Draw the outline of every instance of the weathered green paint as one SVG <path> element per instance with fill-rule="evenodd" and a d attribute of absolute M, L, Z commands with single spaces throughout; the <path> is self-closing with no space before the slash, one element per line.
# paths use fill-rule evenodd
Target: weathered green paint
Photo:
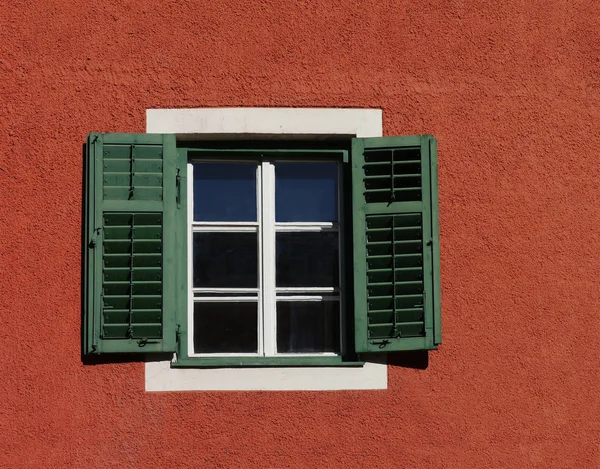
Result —
<path fill-rule="evenodd" d="M 288 160 L 292 160 L 301 159 L 305 161 L 332 160 L 347 162 L 348 158 L 348 151 L 339 149 L 320 149 L 316 150 L 296 149 L 274 149 L 266 148 L 262 149 L 254 148 L 250 149 L 210 148 L 181 148 L 180 150 L 188 152 L 188 160 L 201 159 L 226 159 L 253 160 L 258 161 L 267 159 Z"/>
<path fill-rule="evenodd" d="M 123 353 L 174 352 L 176 340 L 175 329 L 176 292 L 177 280 L 173 274 L 179 262 L 176 257 L 176 187 L 175 136 L 150 134 L 106 134 L 92 133 L 87 140 L 86 184 L 85 247 L 84 265 L 85 271 L 84 354 Z M 135 172 L 148 170 L 146 176 Z M 156 162 L 148 166 L 144 162 Z M 162 172 L 155 174 L 157 167 Z"/>
<path fill-rule="evenodd" d="M 314 356 L 310 357 L 205 357 L 179 358 L 178 361 L 171 364 L 172 367 L 182 367 L 186 368 L 193 367 L 203 367 L 208 368 L 213 367 L 274 367 L 281 366 L 290 367 L 313 366 L 363 366 L 365 362 L 359 361 L 344 361 L 342 357 L 338 356 Z"/>
<path fill-rule="evenodd" d="M 175 135 L 163 135 L 163 142 L 163 241 L 163 338 L 164 350 L 176 351 L 176 322 L 178 278 L 176 274 L 178 266 L 182 263 L 177 251 L 177 233 L 185 230 L 185 226 L 178 223 L 177 214 L 181 211 L 177 207 L 177 152 Z"/>
<path fill-rule="evenodd" d="M 187 333 L 188 329 L 188 263 L 188 247 L 187 232 L 188 228 L 187 211 L 188 202 L 187 197 L 187 190 L 188 178 L 192 178 L 194 174 L 188 174 L 188 169 L 187 165 L 188 161 L 187 151 L 183 149 L 177 149 L 177 165 L 176 169 L 177 173 L 177 202 L 178 208 L 175 221 L 178 227 L 176 231 L 176 257 L 178 260 L 175 271 L 175 276 L 177 281 L 176 290 L 176 297 L 177 305 L 175 318 L 176 322 L 175 326 L 177 335 L 177 355 L 179 359 L 187 357 L 188 343 Z"/>
<path fill-rule="evenodd" d="M 348 161 L 348 152 L 343 150 L 246 150 L 187 148 L 176 149 L 174 135 L 120 134 L 90 134 L 87 141 L 88 161 L 86 168 L 86 243 L 94 242 L 96 247 L 86 247 L 84 266 L 87 278 L 85 286 L 84 353 L 178 352 L 178 366 L 306 366 L 357 365 L 356 361 L 345 361 L 340 357 L 314 357 L 188 358 L 187 319 L 188 280 L 187 275 L 187 177 L 187 161 L 194 156 L 242 157 L 250 155 L 255 159 L 284 157 L 309 159 L 332 158 Z M 346 222 L 351 222 L 353 268 L 344 283 L 346 292 L 353 285 L 353 296 L 354 323 L 345 324 L 350 331 L 354 325 L 355 352 L 379 352 L 436 348 L 441 341 L 439 264 L 439 238 L 437 192 L 437 144 L 431 136 L 353 139 L 350 175 L 352 190 L 352 210 L 346 210 Z M 112 271 L 111 285 L 103 285 L 102 269 L 105 235 L 103 215 L 107 213 L 142 214 L 162 213 L 162 308 L 148 309 L 143 324 L 137 322 L 141 316 L 135 310 L 131 314 L 136 323 L 136 336 L 145 332 L 149 340 L 141 345 L 138 338 L 123 338 L 123 310 L 108 311 L 103 315 L 102 291 L 119 291 L 127 286 L 120 281 L 131 274 L 137 283 L 130 292 L 151 293 L 157 282 L 147 277 L 155 274 L 148 264 L 128 272 Z M 394 219 L 402 214 L 420 214 L 422 222 L 423 318 L 419 318 L 419 308 L 403 310 L 404 320 L 392 329 L 412 336 L 380 338 L 390 324 L 380 323 L 369 325 L 368 303 L 370 294 L 393 287 L 394 292 L 417 287 L 421 282 L 410 281 L 415 269 L 408 258 L 395 267 L 392 283 L 378 280 L 367 287 L 367 220 L 382 216 Z M 403 148 L 419 148 L 421 170 L 421 200 L 380 201 L 385 189 L 369 190 L 376 195 L 372 203 L 365 202 L 364 151 L 398 150 Z M 128 182 L 136 186 L 133 198 L 128 188 L 106 192 L 106 187 L 127 186 Z M 123 159 L 126 152 L 140 156 L 142 163 Z M 150 226 L 136 227 L 145 236 L 154 236 Z M 394 181 L 418 176 L 393 173 Z M 400 226 L 390 232 L 407 233 L 414 229 Z M 393 187 L 391 193 L 403 195 L 404 187 Z M 117 227 L 111 232 L 116 236 L 125 232 Z M 159 196 L 154 189 L 160 181 L 162 191 Z M 135 164 L 146 174 L 133 172 Z M 103 175 L 106 167 L 111 168 L 111 174 Z M 413 165 L 411 157 L 407 157 L 407 165 Z M 369 339 L 369 331 L 378 337 Z M 148 248 L 146 241 L 138 246 Z M 372 269 L 370 275 L 379 275 Z M 379 180 L 379 175 L 369 177 Z M 111 160 L 107 166 L 106 157 Z"/>
<path fill-rule="evenodd" d="M 423 258 L 423 302 L 425 329 L 425 335 L 427 339 L 431 338 L 433 343 L 433 310 L 432 306 L 433 292 L 433 277 L 432 273 L 433 265 L 432 238 L 431 193 L 431 172 L 430 168 L 429 139 L 423 136 L 420 143 L 422 167 L 422 183 L 423 205 L 422 209 L 423 219 L 422 246 Z"/>
<path fill-rule="evenodd" d="M 419 147 L 423 137 L 430 137 L 428 136 L 421 136 L 418 135 L 414 136 L 394 136 L 380 137 L 361 139 L 363 142 L 363 148 L 368 149 L 396 149 L 404 147 Z M 359 139 L 352 139 L 354 144 L 354 141 Z"/>
<path fill-rule="evenodd" d="M 366 228 L 363 172 L 364 159 L 363 155 L 365 146 L 365 139 L 353 139 L 351 154 L 352 178 L 353 233 L 354 299 L 355 348 L 357 353 L 369 351 L 367 339 L 368 324 L 367 305 L 367 269 L 366 260 L 367 256 L 366 249 Z"/>
<path fill-rule="evenodd" d="M 429 138 L 430 150 L 431 186 L 431 204 L 432 226 L 432 237 L 433 259 L 432 271 L 433 279 L 433 296 L 432 300 L 433 314 L 434 342 L 437 346 L 442 343 L 441 310 L 441 288 L 440 265 L 440 241 L 439 218 L 438 176 L 437 140 L 432 137 Z"/>
<path fill-rule="evenodd" d="M 165 138 L 165 134 L 154 134 L 146 133 L 142 134 L 126 133 L 93 133 L 93 135 L 99 135 L 104 144 L 118 144 L 129 145 L 134 144 L 157 145 L 162 145 Z"/>
<path fill-rule="evenodd" d="M 435 141 L 432 136 L 409 136 L 405 137 L 388 137 L 353 140 L 351 157 L 352 165 L 352 186 L 354 253 L 354 297 L 355 345 L 358 353 L 404 350 L 435 349 L 441 341 L 440 323 L 439 240 L 437 193 L 437 157 Z M 421 177 L 420 192 L 411 188 L 409 193 L 400 185 L 405 177 L 404 168 L 411 173 L 409 177 L 414 181 L 418 174 L 413 174 L 418 163 Z M 420 227 L 419 252 L 410 255 L 415 234 Z M 380 262 L 387 264 L 384 268 L 372 266 Z M 364 161 L 366 152 L 371 156 L 369 162 Z M 374 197 L 365 195 L 374 193 L 372 187 L 376 187 Z M 413 160 L 413 154 L 419 154 L 418 160 Z M 397 159 L 395 151 L 402 152 Z M 367 233 L 373 238 L 368 242 Z M 369 181 L 371 188 L 365 185 Z"/>
<path fill-rule="evenodd" d="M 202 155 L 202 158 L 245 159 L 251 158 L 258 161 L 271 158 L 282 159 L 288 158 L 292 159 L 313 160 L 325 159 L 343 161 L 348 161 L 348 151 L 337 149 L 333 150 L 277 149 L 215 149 L 180 147 L 177 151 L 178 168 L 180 168 L 181 189 L 180 206 L 178 213 L 178 224 L 185 227 L 185 230 L 178 230 L 178 257 L 181 261 L 177 271 L 178 279 L 178 304 L 176 320 L 178 330 L 177 361 L 172 363 L 172 367 L 192 368 L 231 367 L 324 366 L 361 366 L 365 363 L 357 360 L 352 343 L 348 343 L 354 336 L 345 334 L 344 341 L 346 346 L 343 356 L 316 356 L 246 357 L 189 357 L 188 322 L 187 311 L 188 307 L 187 236 L 185 232 L 188 228 L 187 213 L 187 180 L 194 176 L 187 173 L 187 163 Z M 349 248 L 347 252 L 351 254 L 351 240 L 352 228 L 350 224 L 345 231 Z M 344 210 L 344 219 L 351 220 L 351 203 Z M 345 325 L 351 333 L 353 324 L 350 317 Z M 349 185 L 349 178 L 343 177 L 342 185 Z M 342 165 L 342 175 L 351 176 L 345 170 Z M 352 269 L 351 265 L 346 268 Z"/>

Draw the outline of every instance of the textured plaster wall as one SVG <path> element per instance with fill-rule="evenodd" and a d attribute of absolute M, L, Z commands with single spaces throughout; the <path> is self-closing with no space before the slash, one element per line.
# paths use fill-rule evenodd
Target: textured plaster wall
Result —
<path fill-rule="evenodd" d="M 13 0 L 0 11 L 0 467 L 408 467 L 431 468 L 536 467 L 593 468 L 600 467 L 599 333 L 600 257 L 598 253 L 600 210 L 598 148 L 600 133 L 600 3 L 593 0 L 448 1 L 444 0 L 203 1 L 127 0 L 113 1 Z M 88 131 L 144 132 L 147 107 L 302 106 L 383 108 L 384 134 L 432 133 L 439 139 L 444 345 L 431 355 L 426 371 L 390 366 L 388 391 L 300 393 L 145 393 L 143 363 L 83 366 L 80 360 L 81 146 Z"/>

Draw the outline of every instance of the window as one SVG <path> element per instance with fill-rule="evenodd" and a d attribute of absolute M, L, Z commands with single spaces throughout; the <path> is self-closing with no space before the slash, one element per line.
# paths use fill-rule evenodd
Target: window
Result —
<path fill-rule="evenodd" d="M 191 281 L 188 338 L 188 356 L 198 357 L 235 356 L 280 356 L 299 355 L 328 356 L 341 354 L 340 245 L 339 164 L 336 160 L 302 160 L 290 153 L 248 152 L 245 160 L 227 159 L 227 152 L 221 152 L 222 159 L 203 158 L 202 153 L 189 151 L 187 159 L 196 158 L 187 166 L 192 196 L 188 202 L 192 254 L 189 259 Z"/>
<path fill-rule="evenodd" d="M 295 364 L 287 359 L 302 358 L 298 365 L 347 364 L 346 353 L 383 353 L 398 350 L 433 349 L 440 343 L 436 157 L 435 140 L 429 137 L 346 138 L 348 151 L 314 158 L 308 153 L 281 158 L 273 147 L 259 158 L 233 151 L 200 155 L 203 145 L 187 146 L 173 134 L 91 134 L 88 140 L 88 163 L 86 167 L 86 216 L 84 353 L 177 353 L 178 361 L 172 366 L 250 366 Z"/>

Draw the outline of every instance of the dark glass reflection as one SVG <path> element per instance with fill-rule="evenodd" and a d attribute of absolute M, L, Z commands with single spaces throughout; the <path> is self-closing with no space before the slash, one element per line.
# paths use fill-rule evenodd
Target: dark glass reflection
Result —
<path fill-rule="evenodd" d="M 276 222 L 335 222 L 339 219 L 337 215 L 338 209 L 338 165 L 334 162 L 315 163 L 277 162 L 275 166 L 275 179 Z"/>
<path fill-rule="evenodd" d="M 332 232 L 277 232 L 276 237 L 276 287 L 337 287 L 339 283 L 339 270 L 338 263 L 339 251 L 338 233 Z"/>
<path fill-rule="evenodd" d="M 194 306 L 194 353 L 258 353 L 258 322 L 257 303 L 251 302 L 225 303 L 212 303 L 196 302 Z"/>
<path fill-rule="evenodd" d="M 193 236 L 193 285 L 197 288 L 256 288 L 258 284 L 258 256 L 257 233 L 247 232 L 214 233 L 203 232 L 195 232 Z"/>
<path fill-rule="evenodd" d="M 197 162 L 194 165 L 194 221 L 210 221 L 214 222 L 221 221 L 257 221 L 256 192 L 256 163 L 231 163 Z"/>
<path fill-rule="evenodd" d="M 318 353 L 331 352 L 338 353 L 340 349 L 339 302 L 333 301 L 293 302 L 285 301 L 277 301 L 277 353 Z"/>

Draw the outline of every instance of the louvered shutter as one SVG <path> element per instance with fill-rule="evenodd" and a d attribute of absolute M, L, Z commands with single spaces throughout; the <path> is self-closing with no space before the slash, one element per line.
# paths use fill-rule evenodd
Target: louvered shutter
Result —
<path fill-rule="evenodd" d="M 176 281 L 176 234 L 181 228 L 176 226 L 177 196 L 177 155 L 174 135 L 142 134 L 93 134 L 88 137 L 87 146 L 85 201 L 85 250 L 84 349 L 85 354 L 123 353 L 174 352 L 176 340 L 175 329 Z"/>
<path fill-rule="evenodd" d="M 356 351 L 360 353 L 405 350 L 435 349 L 441 341 L 439 263 L 439 242 L 437 196 L 437 150 L 435 138 L 429 136 L 354 139 L 352 145 L 352 177 L 354 268 L 355 334 Z"/>

